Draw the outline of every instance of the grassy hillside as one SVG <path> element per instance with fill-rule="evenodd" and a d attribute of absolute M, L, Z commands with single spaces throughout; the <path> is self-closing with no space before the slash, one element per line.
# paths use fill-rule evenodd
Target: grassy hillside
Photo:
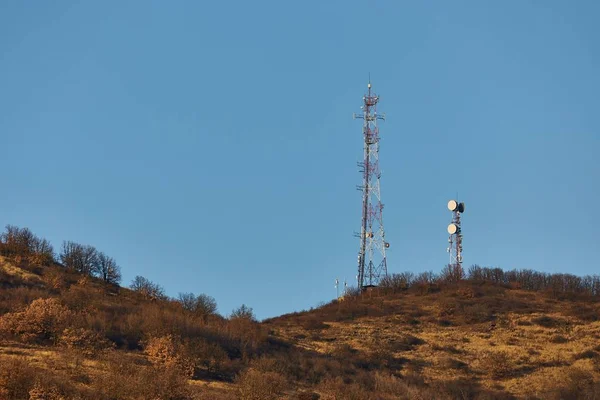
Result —
<path fill-rule="evenodd" d="M 0 244 L 0 309 L 0 399 L 275 399 L 279 398 L 300 399 L 592 399 L 600 397 L 600 308 L 597 277 L 576 278 L 570 275 L 547 275 L 524 271 L 504 271 L 472 268 L 467 276 L 425 274 L 411 279 L 410 274 L 392 276 L 381 288 L 366 293 L 350 295 L 313 310 L 256 322 L 250 308 L 242 307 L 227 317 L 219 316 L 206 297 L 185 296 L 177 300 L 166 298 L 158 285 L 137 278 L 129 290 L 94 273 L 86 273 L 57 263 L 49 250 L 44 257 L 32 250 L 7 251 L 0 239 Z"/>
<path fill-rule="evenodd" d="M 287 315 L 264 322 L 279 337 L 316 354 L 341 358 L 366 370 L 383 370 L 401 378 L 403 386 L 400 391 L 409 392 L 410 383 L 437 388 L 431 398 L 445 394 L 450 398 L 589 398 L 599 398 L 600 388 L 600 305 L 588 297 L 573 296 L 569 299 L 555 299 L 551 293 L 530 292 L 487 282 L 464 281 L 457 283 L 409 289 L 396 293 L 372 293 L 335 302 L 310 312 Z"/>
<path fill-rule="evenodd" d="M 210 382 L 200 391 L 211 398 L 236 377 L 245 365 L 245 359 L 267 345 L 267 336 L 257 322 L 246 316 L 227 319 L 215 314 L 202 314 L 184 309 L 181 303 L 167 299 L 155 299 L 134 291 L 105 283 L 99 279 L 68 270 L 58 265 L 44 266 L 18 265 L 4 257 L 0 257 L 0 399 L 29 399 L 32 391 L 41 399 L 77 398 L 112 399 L 144 399 L 151 398 L 180 399 L 197 398 L 198 384 L 189 385 L 188 380 Z"/>

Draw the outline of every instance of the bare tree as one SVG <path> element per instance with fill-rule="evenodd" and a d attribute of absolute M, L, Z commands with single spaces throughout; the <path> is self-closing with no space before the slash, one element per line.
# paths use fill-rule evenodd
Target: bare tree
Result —
<path fill-rule="evenodd" d="M 252 308 L 247 306 L 243 303 L 240 307 L 232 311 L 231 316 L 230 314 L 230 319 L 247 319 L 245 320 L 256 321 L 255 316 Z"/>
<path fill-rule="evenodd" d="M 11 225 L 7 225 L 4 233 L 0 234 L 0 255 L 25 259 L 32 263 L 37 264 L 48 265 L 54 262 L 54 251 L 49 241 L 38 237 L 27 228 L 21 228 Z"/>
<path fill-rule="evenodd" d="M 475 264 L 470 267 L 468 271 L 468 279 L 477 281 L 481 281 L 484 280 L 483 276 L 482 269 L 480 266 Z"/>
<path fill-rule="evenodd" d="M 35 261 L 38 264 L 49 265 L 55 262 L 55 256 L 53 247 L 50 242 L 45 239 L 41 239 L 36 237 L 32 248 Z"/>
<path fill-rule="evenodd" d="M 35 236 L 28 228 L 21 228 L 11 225 L 6 225 L 6 231 L 0 235 L 0 241 L 3 243 L 2 250 L 3 255 L 8 256 L 26 256 L 30 254 L 33 247 L 34 246 Z"/>
<path fill-rule="evenodd" d="M 114 284 L 118 285 L 121 280 L 121 275 L 120 268 L 116 262 L 113 258 L 109 257 L 102 252 L 98 252 L 95 262 L 94 268 L 94 272 L 105 282 L 110 284 Z"/>
<path fill-rule="evenodd" d="M 130 288 L 135 291 L 140 293 L 146 297 L 153 299 L 166 299 L 166 296 L 162 287 L 141 276 L 136 276 L 131 283 Z"/>
<path fill-rule="evenodd" d="M 178 297 L 178 301 L 182 306 L 185 310 L 193 312 L 195 309 L 196 300 L 196 296 L 192 293 L 179 293 Z"/>
<path fill-rule="evenodd" d="M 199 313 L 203 315 L 208 315 L 215 314 L 217 310 L 217 304 L 214 298 L 205 294 L 201 294 L 196 297 L 196 313 Z"/>
<path fill-rule="evenodd" d="M 217 310 L 217 304 L 214 298 L 208 295 L 204 294 L 195 295 L 192 293 L 180 293 L 178 300 L 182 305 L 184 309 L 195 313 L 199 315 L 205 316 L 215 314 Z"/>
<path fill-rule="evenodd" d="M 411 272 L 402 272 L 404 273 L 387 275 L 381 280 L 380 285 L 382 287 L 391 289 L 395 291 L 400 290 L 405 290 L 409 288 L 413 284 L 414 280 L 414 274 Z"/>
<path fill-rule="evenodd" d="M 62 250 L 60 254 L 60 259 L 65 267 L 84 274 L 92 275 L 95 270 L 95 267 L 97 263 L 98 253 L 94 246 L 84 245 L 69 241 L 65 241 L 62 246 Z"/>
<path fill-rule="evenodd" d="M 442 270 L 440 275 L 440 279 L 447 282 L 457 282 L 461 281 L 464 277 L 464 270 L 460 264 L 447 264 Z"/>
<path fill-rule="evenodd" d="M 417 275 L 413 282 L 416 284 L 423 285 L 437 283 L 435 282 L 439 279 L 438 278 L 432 271 L 427 271 L 429 272 L 423 272 Z"/>

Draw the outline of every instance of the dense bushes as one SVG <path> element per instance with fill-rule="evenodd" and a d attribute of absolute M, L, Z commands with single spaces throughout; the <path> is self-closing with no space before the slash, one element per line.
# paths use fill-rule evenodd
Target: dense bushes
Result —
<path fill-rule="evenodd" d="M 23 312 L 8 313 L 0 317 L 0 332 L 8 333 L 17 337 L 26 342 L 40 343 L 51 342 L 57 342 L 59 336 L 67 326 L 73 314 L 69 309 L 61 304 L 57 299 L 52 298 L 50 299 L 40 299 L 34 300 Z"/>
<path fill-rule="evenodd" d="M 6 359 L 0 359 L 0 398 L 5 400 L 76 400 L 90 398 L 90 394 L 88 390 L 82 390 L 67 376 L 61 372 L 53 371 L 49 371 L 34 366 L 24 358 L 8 358 Z"/>
<path fill-rule="evenodd" d="M 216 314 L 216 301 L 205 295 L 194 296 L 193 307 L 162 296 L 146 302 L 136 293 L 125 289 L 115 296 L 111 286 L 91 279 L 86 275 L 63 269 L 52 278 L 60 283 L 46 289 L 23 287 L 13 287 L 0 291 L 0 337 L 16 339 L 26 343 L 61 346 L 96 359 L 108 350 L 115 348 L 123 350 L 143 350 L 156 368 L 178 369 L 186 377 L 200 376 L 215 379 L 232 380 L 249 360 L 265 352 L 268 347 L 267 332 L 256 320 L 251 308 L 244 305 L 234 311 L 228 320 Z"/>
<path fill-rule="evenodd" d="M 27 343 L 62 346 L 61 354 L 72 352 L 97 361 L 106 366 L 98 377 L 80 377 L 76 372 L 66 377 L 60 385 L 42 380 L 49 373 L 38 369 L 23 369 L 23 363 L 0 376 L 1 399 L 60 399 L 76 399 L 77 395 L 66 395 L 77 381 L 83 380 L 93 395 L 82 395 L 78 398 L 119 399 L 189 399 L 186 379 L 199 377 L 232 381 L 250 360 L 267 351 L 267 334 L 251 314 L 239 313 L 229 320 L 216 315 L 204 316 L 183 308 L 180 303 L 173 301 L 138 302 L 132 293 L 113 297 L 93 286 L 75 284 L 62 293 L 67 294 L 74 288 L 86 295 L 86 301 L 75 310 L 62 303 L 62 296 L 35 300 L 20 310 L 0 315 L 0 333 Z M 133 362 L 123 348 L 142 349 L 148 362 Z M 116 352 L 111 351 L 115 346 L 122 349 Z"/>
<path fill-rule="evenodd" d="M 411 288 L 417 288 L 422 292 L 428 292 L 432 289 L 436 290 L 440 284 L 456 283 L 462 280 L 466 280 L 476 283 L 482 283 L 489 282 L 494 284 L 505 285 L 525 290 L 546 292 L 555 297 L 574 295 L 584 295 L 596 297 L 600 297 L 600 275 L 579 277 L 569 274 L 550 274 L 526 269 L 505 271 L 499 268 L 488 268 L 472 265 L 466 273 L 455 266 L 447 265 L 438 276 L 432 272 L 424 272 L 415 276 L 411 271 L 398 274 L 392 274 L 382 279 L 380 286 L 385 290 L 395 293 L 407 290 Z"/>
<path fill-rule="evenodd" d="M 60 345 L 61 345 L 69 349 L 78 349 L 85 355 L 91 357 L 96 355 L 104 350 L 111 349 L 115 347 L 114 343 L 110 341 L 103 336 L 101 334 L 90 329 L 82 328 L 66 328 L 60 336 Z"/>

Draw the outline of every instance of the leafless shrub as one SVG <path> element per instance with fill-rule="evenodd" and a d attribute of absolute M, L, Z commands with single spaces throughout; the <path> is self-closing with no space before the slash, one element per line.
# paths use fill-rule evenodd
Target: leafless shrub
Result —
<path fill-rule="evenodd" d="M 409 386 L 402 380 L 390 374 L 380 373 L 382 372 L 375 372 L 375 390 L 380 393 L 391 394 L 395 395 L 400 396 L 409 392 Z"/>
<path fill-rule="evenodd" d="M 266 400 L 277 399 L 287 386 L 287 381 L 282 375 L 272 372 L 261 372 L 253 369 L 249 369 L 238 376 L 237 381 L 239 398 L 243 400 Z"/>
<path fill-rule="evenodd" d="M 510 358 L 507 353 L 503 351 L 497 352 L 489 352 L 485 358 L 486 365 L 490 373 L 494 379 L 501 379 L 510 376 L 512 369 L 512 364 Z"/>
<path fill-rule="evenodd" d="M 367 388 L 351 381 L 346 381 L 340 377 L 335 378 L 331 378 L 324 381 L 319 385 L 320 391 L 330 396 L 329 398 L 349 400 L 371 400 L 376 398 Z"/>
<path fill-rule="evenodd" d="M 427 271 L 429 272 L 423 272 L 417 275 L 414 280 L 414 285 L 418 285 L 425 286 L 436 284 L 439 279 L 439 277 L 431 271 Z"/>
<path fill-rule="evenodd" d="M 570 367 L 563 376 L 561 382 L 549 382 L 541 396 L 542 398 L 550 400 L 583 399 L 597 399 L 600 395 L 600 383 L 594 381 L 593 374 L 575 367 Z"/>
<path fill-rule="evenodd" d="M 106 373 L 98 375 L 91 385 L 96 399 L 103 400 L 122 399 L 126 400 L 149 399 L 174 400 L 191 400 L 192 398 L 185 374 L 178 368 L 173 366 L 161 365 L 148 366 L 134 362 L 125 355 L 118 352 L 110 352 L 102 360 L 106 366 Z"/>
<path fill-rule="evenodd" d="M 439 362 L 440 366 L 445 369 L 453 369 L 460 370 L 465 369 L 469 366 L 467 364 L 461 361 L 454 358 L 448 357 L 444 357 L 439 360 Z"/>
<path fill-rule="evenodd" d="M 573 358 L 577 360 L 584 359 L 598 359 L 600 358 L 600 354 L 599 353 L 595 351 L 590 349 L 577 354 Z"/>
<path fill-rule="evenodd" d="M 166 300 L 166 296 L 163 288 L 159 285 L 141 276 L 136 276 L 130 285 L 131 289 L 141 294 L 145 297 L 149 299 L 158 300 Z"/>
<path fill-rule="evenodd" d="M 221 367 L 229 361 L 227 354 L 223 348 L 216 343 L 212 343 L 202 338 L 195 338 L 184 341 L 182 350 L 184 355 L 191 363 L 194 369 L 194 373 L 198 373 L 199 369 L 204 369 L 209 376 L 213 376 L 222 374 L 227 372 Z"/>
<path fill-rule="evenodd" d="M 67 348 L 80 350 L 87 356 L 93 356 L 99 353 L 99 352 L 114 348 L 114 344 L 97 332 L 83 328 L 66 328 L 62 333 L 60 337 L 59 343 Z"/>
<path fill-rule="evenodd" d="M 49 288 L 57 290 L 61 290 L 66 288 L 67 284 L 63 272 L 59 271 L 57 267 L 49 267 L 44 271 L 43 280 Z"/>
<path fill-rule="evenodd" d="M 443 351 L 452 354 L 465 354 L 464 350 L 459 350 L 456 346 L 450 345 L 445 345 L 441 346 L 436 344 L 432 344 L 432 349 L 436 351 Z"/>
<path fill-rule="evenodd" d="M 0 361 L 0 399 L 5 400 L 22 400 L 26 399 L 33 400 L 74 400 L 78 399 L 91 398 L 89 393 L 85 389 L 77 387 L 72 381 L 69 376 L 65 376 L 62 372 L 56 371 L 51 372 L 41 368 L 32 366 L 29 360 L 22 358 L 2 358 Z"/>
<path fill-rule="evenodd" d="M 462 306 L 460 313 L 462 319 L 468 324 L 485 322 L 492 321 L 493 317 L 493 313 L 489 306 L 485 304 L 481 303 L 469 304 L 471 305 Z"/>
<path fill-rule="evenodd" d="M 541 317 L 534 318 L 530 321 L 538 325 L 548 328 L 553 328 L 559 326 L 562 322 L 554 318 L 547 316 L 539 316 Z"/>
<path fill-rule="evenodd" d="M 452 400 L 457 399 L 476 399 L 481 400 L 488 399 L 501 400 L 508 399 L 512 400 L 514 398 L 508 394 L 504 394 L 484 391 L 478 383 L 464 378 L 460 378 L 452 380 L 432 383 L 431 391 L 436 393 L 435 398 Z"/>
<path fill-rule="evenodd" d="M 314 392 L 310 391 L 302 391 L 297 394 L 297 400 L 318 400 L 320 399 L 320 395 Z"/>
<path fill-rule="evenodd" d="M 396 292 L 406 290 L 412 286 L 414 279 L 414 274 L 411 272 L 404 272 L 399 274 L 391 274 L 386 276 L 382 279 L 380 283 L 380 287 Z"/>
<path fill-rule="evenodd" d="M 464 279 L 465 275 L 463 268 L 457 264 L 453 265 L 447 264 L 442 270 L 440 274 L 440 280 L 447 282 L 458 282 Z"/>
<path fill-rule="evenodd" d="M 303 320 L 302 323 L 302 327 L 307 330 L 319 330 L 328 328 L 328 325 L 323 323 L 323 322 L 316 317 L 310 317 L 308 318 Z"/>
<path fill-rule="evenodd" d="M 569 340 L 565 337 L 561 335 L 554 335 L 550 340 L 551 343 L 561 344 L 569 342 L 567 341 Z"/>
<path fill-rule="evenodd" d="M 231 314 L 230 313 L 230 318 L 231 320 L 240 319 L 245 319 L 251 321 L 256 321 L 256 319 L 252 308 L 247 306 L 243 304 L 238 308 L 233 310 Z"/>
<path fill-rule="evenodd" d="M 30 366 L 28 362 L 24 359 L 17 358 L 15 359 L 3 359 L 0 363 L 0 398 L 8 400 L 21 400 L 29 398 L 29 392 L 32 387 L 35 380 L 36 372 L 34 368 Z"/>
<path fill-rule="evenodd" d="M 389 345 L 392 351 L 396 352 L 401 351 L 407 351 L 412 350 L 416 347 L 420 345 L 425 344 L 425 341 L 413 335 L 406 333 L 399 335 L 392 340 L 390 340 Z"/>

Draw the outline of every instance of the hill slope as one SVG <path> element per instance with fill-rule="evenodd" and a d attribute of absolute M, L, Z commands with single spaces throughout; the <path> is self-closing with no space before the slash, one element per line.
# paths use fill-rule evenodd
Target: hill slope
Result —
<path fill-rule="evenodd" d="M 287 315 L 264 322 L 275 334 L 308 351 L 338 357 L 371 369 L 387 370 L 407 381 L 423 380 L 430 385 L 453 383 L 449 389 L 474 397 L 478 387 L 494 396 L 504 394 L 521 398 L 583 398 L 585 392 L 600 395 L 598 384 L 593 390 L 593 382 L 600 382 L 600 305 L 586 297 L 559 300 L 546 293 L 524 291 L 484 282 L 462 282 L 427 288 L 415 288 L 397 293 L 372 293 L 335 302 L 310 312 Z"/>
<path fill-rule="evenodd" d="M 187 308 L 181 301 L 150 297 L 146 294 L 108 284 L 57 265 L 39 266 L 0 257 L 0 399 L 281 399 L 446 399 L 525 398 L 536 399 L 593 398 L 600 395 L 600 306 L 595 296 L 526 291 L 482 280 L 420 284 L 403 289 L 374 291 L 332 302 L 314 310 L 286 315 L 257 324 L 248 308 L 242 308 L 230 318 Z"/>

